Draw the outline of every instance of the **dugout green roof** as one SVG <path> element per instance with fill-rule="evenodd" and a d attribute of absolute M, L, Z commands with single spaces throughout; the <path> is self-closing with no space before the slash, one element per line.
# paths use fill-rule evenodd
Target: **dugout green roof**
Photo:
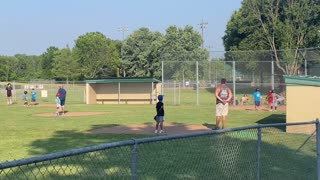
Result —
<path fill-rule="evenodd" d="M 86 80 L 86 83 L 91 84 L 98 84 L 115 83 L 153 83 L 160 83 L 161 81 L 157 79 L 150 77 L 142 77 L 126 78 L 120 77 L 122 78 L 116 78 L 98 79 L 94 79 Z"/>
<path fill-rule="evenodd" d="M 288 86 L 320 86 L 320 77 L 316 77 L 302 76 L 286 76 L 288 75 L 284 76 L 285 80 L 285 84 Z"/>

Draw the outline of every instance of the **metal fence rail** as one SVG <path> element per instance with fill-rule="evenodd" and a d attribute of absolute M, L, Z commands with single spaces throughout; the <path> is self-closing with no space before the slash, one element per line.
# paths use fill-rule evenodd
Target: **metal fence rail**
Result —
<path fill-rule="evenodd" d="M 0 163 L 0 179 L 256 179 L 320 179 L 319 169 L 320 165 L 319 148 L 319 120 L 309 122 L 270 124 L 227 129 L 166 136 L 161 136 L 110 143 L 30 158 Z M 295 132 L 289 132 L 289 127 L 294 127 Z"/>

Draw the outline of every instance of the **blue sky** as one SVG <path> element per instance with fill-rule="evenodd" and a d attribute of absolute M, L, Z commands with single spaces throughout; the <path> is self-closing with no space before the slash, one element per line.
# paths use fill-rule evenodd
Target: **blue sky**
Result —
<path fill-rule="evenodd" d="M 1 2 L 0 11 L 0 55 L 12 55 L 16 54 L 39 55 L 46 51 L 47 47 L 54 46 L 61 48 L 66 47 L 66 44 L 73 48 L 75 40 L 80 36 L 88 32 L 94 32 L 99 31 L 109 38 L 121 40 L 123 35 L 118 28 L 127 26 L 128 30 L 124 35 L 125 36 L 142 27 L 147 27 L 154 31 L 158 31 L 164 33 L 166 28 L 173 24 L 182 27 L 189 25 L 193 26 L 195 30 L 201 32 L 199 24 L 203 21 L 208 23 L 204 33 L 205 45 L 210 51 L 224 51 L 223 44 L 221 39 L 224 34 L 227 23 L 234 11 L 240 8 L 242 0 L 159 0 L 157 1 L 147 0 L 57 0 L 53 1 L 47 0 L 9 0 Z"/>

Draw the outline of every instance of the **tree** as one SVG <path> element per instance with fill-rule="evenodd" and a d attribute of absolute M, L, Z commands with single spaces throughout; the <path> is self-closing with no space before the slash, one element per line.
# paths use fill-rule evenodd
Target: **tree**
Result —
<path fill-rule="evenodd" d="M 269 56 L 276 64 L 280 71 L 285 74 L 292 75 L 296 75 L 306 54 L 300 48 L 316 47 L 318 46 L 320 37 L 319 36 L 318 31 L 320 27 L 320 1 L 308 0 L 267 0 L 263 1 L 259 0 L 244 0 L 239 11 L 235 12 L 232 17 L 227 26 L 226 34 L 223 38 L 226 51 L 233 50 L 270 50 Z"/>
<path fill-rule="evenodd" d="M 64 48 L 59 51 L 57 51 L 53 59 L 53 67 L 51 70 L 51 72 L 56 80 L 78 80 L 80 75 L 79 66 L 78 62 L 73 58 L 71 49 L 68 47 Z"/>
<path fill-rule="evenodd" d="M 17 76 L 15 72 L 14 71 L 15 67 L 17 66 L 18 60 L 17 58 L 10 56 L 0 56 L 0 80 L 2 81 L 6 81 L 17 80 Z"/>
<path fill-rule="evenodd" d="M 59 51 L 60 50 L 56 47 L 50 46 L 52 47 L 47 48 L 47 51 L 41 55 L 41 61 L 42 73 L 42 77 L 40 78 L 47 79 L 52 79 L 53 77 L 52 73 L 51 75 L 51 70 L 53 67 L 53 59 L 57 51 Z"/>
<path fill-rule="evenodd" d="M 125 71 L 125 76 L 136 77 L 160 77 L 159 69 L 160 63 L 158 51 L 157 51 L 161 45 L 160 40 L 162 37 L 161 33 L 157 32 L 152 32 L 147 28 L 141 28 L 130 35 L 125 41 L 122 48 L 123 67 Z"/>
<path fill-rule="evenodd" d="M 17 80 L 24 81 L 28 81 L 32 79 L 36 79 L 41 77 L 41 63 L 40 56 L 31 55 L 31 56 L 26 55 L 22 54 L 17 54 L 13 57 L 17 58 L 17 64 L 13 69 L 13 70 L 17 76 Z"/>
<path fill-rule="evenodd" d="M 166 33 L 161 43 L 160 51 L 160 59 L 163 61 L 175 61 L 175 63 L 165 62 L 168 64 L 165 69 L 167 78 L 183 79 L 195 79 L 195 73 L 196 65 L 195 61 L 200 61 L 199 72 L 200 78 L 204 76 L 205 69 L 208 65 L 208 61 L 209 53 L 206 49 L 202 49 L 201 47 L 203 40 L 200 34 L 194 30 L 192 26 L 187 26 L 183 28 L 179 28 L 175 26 L 170 26 L 166 31 Z"/>
<path fill-rule="evenodd" d="M 74 53 L 75 57 L 79 63 L 82 75 L 86 78 L 96 78 L 110 76 L 116 76 L 117 72 L 117 69 L 120 65 L 120 58 L 115 46 L 110 39 L 106 38 L 102 33 L 98 32 L 91 32 L 78 37 L 78 38 L 75 42 Z"/>

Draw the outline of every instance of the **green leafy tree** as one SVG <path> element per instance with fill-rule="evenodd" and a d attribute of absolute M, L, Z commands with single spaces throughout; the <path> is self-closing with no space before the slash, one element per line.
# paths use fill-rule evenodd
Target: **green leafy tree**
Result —
<path fill-rule="evenodd" d="M 78 37 L 78 38 L 75 42 L 74 53 L 75 57 L 79 63 L 82 75 L 86 78 L 94 78 L 116 76 L 117 72 L 117 69 L 120 65 L 120 60 L 118 52 L 115 46 L 110 39 L 106 38 L 102 33 L 98 32 L 91 32 Z"/>
<path fill-rule="evenodd" d="M 17 75 L 15 71 L 16 68 L 18 63 L 18 59 L 16 57 L 8 56 L 0 56 L 0 80 L 4 81 L 8 81 L 17 80 Z"/>
<path fill-rule="evenodd" d="M 17 66 L 14 67 L 15 74 L 17 75 L 17 80 L 22 81 L 28 81 L 32 79 L 36 79 L 41 77 L 41 61 L 40 56 L 30 55 L 32 56 L 22 54 L 18 54 L 13 57 L 16 57 L 18 61 L 17 62 Z"/>
<path fill-rule="evenodd" d="M 161 44 L 160 40 L 162 37 L 161 33 L 157 32 L 152 32 L 147 28 L 141 28 L 130 35 L 125 41 L 122 48 L 122 53 L 121 55 L 123 59 L 124 76 L 137 77 L 146 77 L 144 76 L 153 77 L 159 77 L 160 73 L 159 74 L 159 69 L 160 63 L 158 50 Z"/>
<path fill-rule="evenodd" d="M 187 26 L 183 28 L 179 28 L 175 26 L 170 26 L 166 31 L 166 33 L 162 41 L 160 49 L 160 59 L 163 61 L 170 61 L 181 62 L 179 63 L 173 63 L 167 62 L 167 65 L 165 69 L 167 78 L 183 79 L 195 79 L 195 73 L 196 65 L 195 61 L 200 61 L 199 68 L 199 72 L 200 78 L 204 78 L 204 73 L 207 69 L 208 63 L 209 52 L 205 49 L 201 48 L 203 40 L 200 34 L 194 30 L 192 26 Z"/>
<path fill-rule="evenodd" d="M 52 47 L 47 48 L 47 51 L 41 55 L 41 62 L 42 74 L 41 78 L 44 79 L 53 79 L 53 74 L 52 76 L 51 70 L 53 67 L 53 59 L 57 51 L 59 51 L 60 50 L 56 47 L 50 46 Z"/>
<path fill-rule="evenodd" d="M 71 49 L 68 47 L 64 48 L 59 51 L 57 51 L 53 59 L 53 67 L 51 70 L 52 73 L 56 80 L 78 80 L 80 75 L 79 66 L 79 65 L 75 58 L 73 58 Z"/>
<path fill-rule="evenodd" d="M 227 26 L 226 34 L 223 39 L 224 41 L 225 49 L 234 51 L 241 50 L 270 50 L 271 53 L 257 54 L 247 61 L 263 57 L 275 61 L 278 68 L 282 73 L 292 75 L 298 74 L 298 71 L 305 57 L 305 52 L 300 49 L 302 48 L 315 47 L 319 45 L 319 36 L 318 31 L 320 27 L 320 1 L 308 0 L 292 0 L 288 1 L 278 0 L 244 0 L 239 11 L 235 12 L 232 17 Z M 242 59 L 239 55 L 236 59 Z M 284 51 L 279 51 L 280 49 Z"/>

